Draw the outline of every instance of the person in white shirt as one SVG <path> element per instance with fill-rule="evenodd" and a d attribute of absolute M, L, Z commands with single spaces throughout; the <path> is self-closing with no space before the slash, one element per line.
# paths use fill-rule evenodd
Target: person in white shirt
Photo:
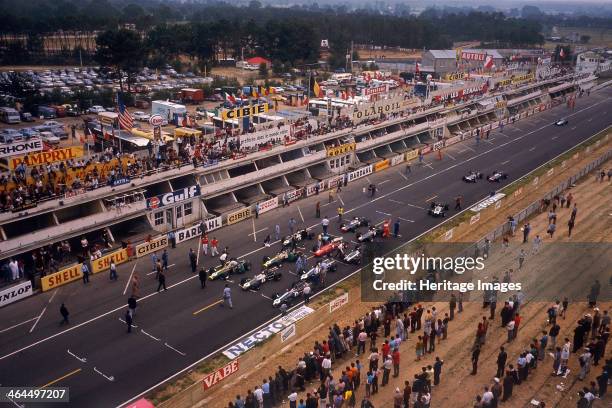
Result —
<path fill-rule="evenodd" d="M 514 332 L 515 324 L 514 320 L 510 320 L 506 326 L 507 332 L 507 342 L 511 342 L 513 340 L 513 336 Z"/>
<path fill-rule="evenodd" d="M 322 361 L 321 366 L 324 373 L 324 377 L 327 377 L 331 369 L 332 364 L 331 359 L 329 353 L 327 353 L 325 357 Z"/>
<path fill-rule="evenodd" d="M 253 393 L 255 397 L 258 402 L 259 407 L 263 407 L 263 390 L 258 386 L 256 386 L 255 391 L 254 389 Z"/>
<path fill-rule="evenodd" d="M 485 407 L 486 407 L 490 406 L 494 398 L 494 394 L 489 390 L 489 387 L 485 386 L 484 388 L 484 392 L 482 398 L 482 402 Z"/>

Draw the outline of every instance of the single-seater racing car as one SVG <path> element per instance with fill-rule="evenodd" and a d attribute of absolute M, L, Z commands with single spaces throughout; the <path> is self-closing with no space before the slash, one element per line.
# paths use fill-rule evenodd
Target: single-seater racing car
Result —
<path fill-rule="evenodd" d="M 357 245 L 354 249 L 348 252 L 342 259 L 343 262 L 353 264 L 357 264 L 361 263 L 361 249 L 359 245 Z"/>
<path fill-rule="evenodd" d="M 300 276 L 300 280 L 305 281 L 312 281 L 316 279 L 321 275 L 321 271 L 331 272 L 335 272 L 337 268 L 334 260 L 330 259 L 324 259 L 311 268 Z"/>
<path fill-rule="evenodd" d="M 321 246 L 320 248 L 314 247 L 313 250 L 315 256 L 319 257 L 323 256 L 330 255 L 343 243 L 343 238 L 341 237 L 335 237 L 337 238 L 333 238 L 330 242 L 326 244 Z"/>
<path fill-rule="evenodd" d="M 382 228 L 377 227 L 375 226 L 371 226 L 366 232 L 362 233 L 357 233 L 356 238 L 359 243 L 368 241 L 370 242 L 374 241 L 375 238 L 378 237 L 382 236 L 382 232 L 383 232 Z"/>
<path fill-rule="evenodd" d="M 429 211 L 428 209 L 428 214 L 434 217 L 445 217 L 446 212 L 449 208 L 448 204 L 439 203 L 433 202 L 431 202 L 430 207 Z"/>
<path fill-rule="evenodd" d="M 275 294 L 273 298 L 273 307 L 279 307 L 284 304 L 288 306 L 301 296 L 303 293 L 304 288 L 308 285 L 305 281 L 298 281 L 293 284 L 291 289 L 287 289 L 284 293 L 280 294 Z"/>
<path fill-rule="evenodd" d="M 297 243 L 306 240 L 311 240 L 313 237 L 313 233 L 311 233 L 305 228 L 295 232 L 294 234 L 284 237 L 282 243 L 282 247 L 285 248 L 292 246 L 292 241 Z"/>
<path fill-rule="evenodd" d="M 557 126 L 564 126 L 568 124 L 569 123 L 567 119 L 566 118 L 562 118 L 555 122 L 556 127 Z"/>
<path fill-rule="evenodd" d="M 287 249 L 284 249 L 272 257 L 265 256 L 263 259 L 262 266 L 263 269 L 271 268 L 276 266 L 280 266 L 284 262 L 295 262 L 298 257 L 297 253 Z"/>
<path fill-rule="evenodd" d="M 487 177 L 487 178 L 489 182 L 500 182 L 503 180 L 507 179 L 508 175 L 505 173 L 497 170 Z"/>
<path fill-rule="evenodd" d="M 462 177 L 463 181 L 470 183 L 476 183 L 478 180 L 483 178 L 483 174 L 477 171 L 471 171 L 466 175 Z"/>
<path fill-rule="evenodd" d="M 354 232 L 360 227 L 369 225 L 369 220 L 368 220 L 364 217 L 354 217 L 348 221 L 341 224 L 340 229 L 343 233 L 350 232 Z"/>
<path fill-rule="evenodd" d="M 224 279 L 228 279 L 230 275 L 235 274 L 243 274 L 251 269 L 251 265 L 249 261 L 243 260 L 236 260 L 235 258 L 231 258 L 231 259 L 225 262 L 224 264 L 209 268 L 208 272 L 208 276 L 209 280 Z"/>
<path fill-rule="evenodd" d="M 278 267 L 273 269 L 265 269 L 260 273 L 256 275 L 251 278 L 242 278 L 239 285 L 243 290 L 256 290 L 260 288 L 265 282 L 272 281 L 277 281 L 281 279 L 282 275 L 281 271 Z"/>

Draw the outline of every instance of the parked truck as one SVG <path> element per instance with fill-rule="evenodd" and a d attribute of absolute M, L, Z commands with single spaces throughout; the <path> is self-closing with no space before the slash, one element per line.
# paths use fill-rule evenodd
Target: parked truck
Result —
<path fill-rule="evenodd" d="M 187 88 L 183 88 L 185 89 L 181 89 L 181 98 L 184 103 L 189 103 L 196 104 L 200 103 L 204 101 L 204 94 L 203 89 Z"/>
<path fill-rule="evenodd" d="M 164 101 L 157 100 L 152 102 L 152 115 L 159 115 L 170 123 L 178 124 L 178 118 L 184 117 L 187 112 L 185 105 L 177 104 L 172 102 Z"/>

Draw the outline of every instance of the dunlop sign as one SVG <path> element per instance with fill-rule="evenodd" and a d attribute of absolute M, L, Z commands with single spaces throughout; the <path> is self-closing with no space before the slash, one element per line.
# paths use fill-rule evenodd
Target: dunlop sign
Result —
<path fill-rule="evenodd" d="M 326 149 L 327 157 L 330 157 L 339 156 L 356 150 L 356 144 L 357 143 L 353 142 L 352 143 L 348 143 L 335 147 L 333 147 Z"/>
<path fill-rule="evenodd" d="M 237 119 L 245 117 L 250 116 L 261 114 L 268 112 L 269 106 L 267 103 L 262 103 L 264 104 L 252 105 L 238 108 L 231 110 L 226 110 L 222 111 L 221 116 L 224 121 L 228 120 Z"/>
<path fill-rule="evenodd" d="M 27 280 L 27 281 L 21 283 L 10 287 L 0 291 L 0 307 L 2 307 L 21 299 L 29 296 L 33 294 L 32 285 L 31 281 Z"/>
<path fill-rule="evenodd" d="M 168 246 L 168 238 L 165 234 L 152 240 L 148 242 L 145 242 L 136 246 L 136 257 L 139 258 L 148 254 L 164 248 Z"/>
<path fill-rule="evenodd" d="M 41 278 L 42 291 L 47 291 L 79 279 L 83 277 L 82 268 L 82 264 L 77 264 L 70 267 L 64 269 L 52 274 L 45 276 Z"/>
<path fill-rule="evenodd" d="M 92 272 L 97 273 L 105 270 L 110 268 L 111 261 L 114 261 L 115 264 L 118 265 L 128 261 L 128 256 L 127 249 L 122 249 L 117 251 L 116 251 L 97 259 L 92 262 Z"/>
<path fill-rule="evenodd" d="M 79 158 L 83 156 L 83 148 L 80 146 L 74 146 L 66 148 L 47 151 L 43 151 L 29 154 L 25 156 L 20 156 L 14 157 L 8 160 L 9 167 L 12 171 L 21 163 L 23 162 L 29 167 L 37 166 L 57 162 L 66 161 L 70 159 Z"/>
<path fill-rule="evenodd" d="M 247 207 L 232 213 L 228 214 L 227 219 L 227 224 L 229 225 L 234 224 L 243 220 L 251 217 L 251 207 Z"/>

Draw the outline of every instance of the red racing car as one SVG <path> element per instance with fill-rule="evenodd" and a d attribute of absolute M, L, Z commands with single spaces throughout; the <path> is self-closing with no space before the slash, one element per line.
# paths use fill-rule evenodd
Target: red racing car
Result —
<path fill-rule="evenodd" d="M 337 250 L 340 245 L 343 241 L 343 238 L 339 237 L 335 238 L 333 238 L 330 242 L 324 245 L 317 249 L 317 247 L 313 248 L 314 255 L 318 257 L 329 255 L 331 255 L 333 251 Z"/>

